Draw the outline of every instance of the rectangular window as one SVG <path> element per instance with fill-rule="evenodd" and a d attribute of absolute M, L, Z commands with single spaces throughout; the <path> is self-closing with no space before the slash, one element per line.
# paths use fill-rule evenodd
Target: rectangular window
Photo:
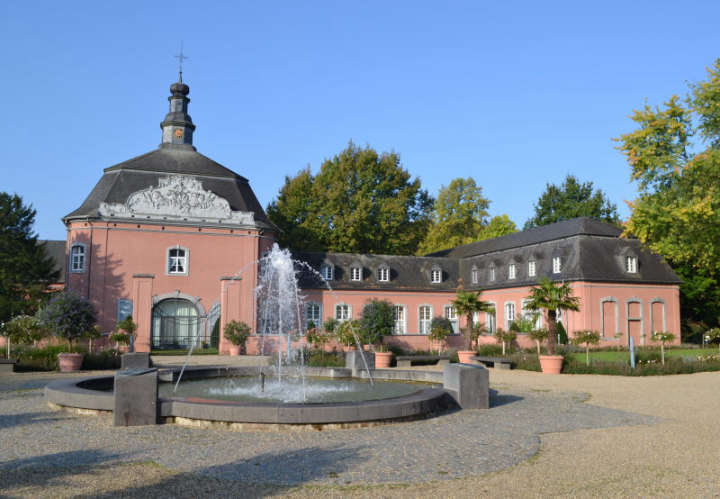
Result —
<path fill-rule="evenodd" d="M 350 306 L 346 304 L 339 304 L 335 306 L 336 310 L 335 317 L 338 321 L 345 321 L 350 319 L 351 315 L 350 310 Z"/>
<path fill-rule="evenodd" d="M 515 319 L 515 303 L 513 302 L 509 302 L 505 304 L 505 319 L 506 327 L 509 327 L 510 322 L 514 321 Z"/>
<path fill-rule="evenodd" d="M 446 305 L 444 308 L 444 317 L 448 319 L 452 324 L 453 334 L 458 334 L 458 321 L 456 308 L 450 305 Z"/>
<path fill-rule="evenodd" d="M 354 281 L 361 281 L 362 277 L 362 269 L 358 267 L 352 267 L 351 270 L 351 280 Z"/>
<path fill-rule="evenodd" d="M 562 262 L 561 257 L 557 256 L 559 257 L 553 257 L 552 263 L 552 267 L 553 273 L 560 273 L 562 270 Z"/>
<path fill-rule="evenodd" d="M 431 282 L 434 283 L 440 283 L 441 281 L 442 275 L 442 271 L 438 269 L 433 269 L 431 272 Z"/>
<path fill-rule="evenodd" d="M 306 303 L 306 329 L 308 329 L 313 325 L 319 329 L 322 327 L 321 311 L 321 307 L 319 303 Z"/>
<path fill-rule="evenodd" d="M 84 246 L 78 245 L 74 245 L 71 249 L 71 272 L 84 272 L 85 250 Z"/>
<path fill-rule="evenodd" d="M 385 282 L 389 281 L 389 268 L 384 267 L 378 269 L 378 280 L 382 282 Z"/>
<path fill-rule="evenodd" d="M 394 305 L 393 308 L 394 330 L 394 334 L 405 334 L 406 332 L 405 307 L 401 305 Z"/>
<path fill-rule="evenodd" d="M 495 273 L 495 267 L 490 267 L 489 272 L 489 280 L 491 281 L 495 281 L 496 276 Z"/>
<path fill-rule="evenodd" d="M 333 280 L 333 266 L 331 265 L 324 265 L 322 266 L 321 267 L 321 273 L 322 277 L 325 281 L 329 281 Z"/>
<path fill-rule="evenodd" d="M 488 331 L 488 333 L 493 334 L 496 332 L 496 314 L 494 310 L 494 303 L 493 305 L 493 311 L 491 312 L 486 312 L 486 327 Z"/>
<path fill-rule="evenodd" d="M 186 274 L 187 265 L 186 250 L 179 248 L 171 248 L 168 253 L 168 274 Z"/>
<path fill-rule="evenodd" d="M 625 268 L 626 272 L 631 273 L 636 273 L 637 271 L 637 257 L 627 256 L 625 259 Z"/>
<path fill-rule="evenodd" d="M 478 284 L 479 280 L 479 271 L 477 268 L 473 268 L 471 272 L 471 278 L 472 284 Z"/>
<path fill-rule="evenodd" d="M 432 311 L 430 306 L 420 306 L 419 309 L 419 334 L 430 334 L 430 326 L 432 318 Z"/>
<path fill-rule="evenodd" d="M 510 264 L 508 268 L 508 278 L 511 279 L 515 279 L 516 277 L 516 265 L 514 264 Z"/>
<path fill-rule="evenodd" d="M 533 328 L 540 329 L 542 326 L 542 314 L 538 311 L 528 310 L 526 307 L 528 301 L 523 299 L 522 306 L 522 317 L 525 319 L 530 319 L 534 320 Z"/>
<path fill-rule="evenodd" d="M 531 277 L 535 277 L 536 275 L 536 262 L 534 261 L 529 261 L 528 264 L 528 276 Z"/>

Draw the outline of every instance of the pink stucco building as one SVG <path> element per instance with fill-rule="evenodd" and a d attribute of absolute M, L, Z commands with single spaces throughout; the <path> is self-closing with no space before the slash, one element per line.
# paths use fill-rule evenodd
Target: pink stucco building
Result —
<path fill-rule="evenodd" d="M 67 229 L 65 260 L 65 287 L 88 298 L 96 306 L 101 329 L 109 332 L 119 319 L 131 314 L 138 325 L 136 349 L 140 351 L 200 343 L 219 343 L 221 353 L 228 351 L 224 340 L 213 335 L 214 326 L 236 318 L 256 327 L 257 317 L 254 289 L 257 283 L 257 260 L 275 242 L 276 232 L 245 178 L 197 152 L 191 141 L 195 126 L 187 112 L 189 87 L 181 82 L 171 85 L 170 110 L 162 124 L 162 142 L 157 149 L 107 169 L 81 206 L 63 219 Z M 451 249 L 423 257 L 408 256 L 294 252 L 322 274 L 322 280 L 308 272 L 299 274 L 306 298 L 305 318 L 317 324 L 332 316 L 342 320 L 358 317 L 365 302 L 371 298 L 387 299 L 395 306 L 395 334 L 385 340 L 408 349 L 428 349 L 429 320 L 443 314 L 462 328 L 463 318 L 457 318 L 450 303 L 460 282 L 467 289 L 483 290 L 482 299 L 495 303 L 496 313 L 477 317 L 491 329 L 508 326 L 509 322 L 525 313 L 522 302 L 541 276 L 570 283 L 581 301 L 581 311 L 568 313 L 561 319 L 569 333 L 585 328 L 601 331 L 604 345 L 625 345 L 631 335 L 639 345 L 648 344 L 651 331 L 668 330 L 680 338 L 679 279 L 660 257 L 642 248 L 636 240 L 621 238 L 619 228 L 589 219 L 580 218 Z M 259 338 L 253 336 L 247 345 L 250 352 L 258 350 Z M 450 338 L 449 346 L 460 346 L 459 335 Z M 264 337 L 265 347 L 275 344 L 272 337 Z M 520 345 L 531 346 L 527 338 L 519 337 Z M 480 342 L 495 342 L 489 335 Z"/>

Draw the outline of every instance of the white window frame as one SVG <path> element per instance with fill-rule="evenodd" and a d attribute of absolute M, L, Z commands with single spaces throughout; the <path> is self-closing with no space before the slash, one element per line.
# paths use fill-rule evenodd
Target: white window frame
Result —
<path fill-rule="evenodd" d="M 515 279 L 517 274 L 517 268 L 516 264 L 512 263 L 508 265 L 508 279 Z"/>
<path fill-rule="evenodd" d="M 390 271 L 389 267 L 380 267 L 377 269 L 377 273 L 378 281 L 381 282 L 389 282 L 390 278 Z"/>
<path fill-rule="evenodd" d="M 407 333 L 407 309 L 405 305 L 401 305 L 395 304 L 393 307 L 393 318 L 394 322 L 393 329 L 393 334 L 398 335 L 403 335 Z M 402 315 L 399 320 L 398 315 Z M 400 314 L 396 313 L 400 310 Z"/>
<path fill-rule="evenodd" d="M 77 242 L 72 244 L 70 251 L 70 273 L 84 273 L 86 268 L 85 264 L 86 260 L 86 245 L 83 243 Z M 73 254 L 76 249 L 80 250 L 78 255 Z M 77 266 L 76 265 L 76 258 L 77 255 Z"/>
<path fill-rule="evenodd" d="M 443 282 L 442 281 L 442 269 L 438 268 L 433 268 L 431 271 L 431 283 L 435 284 Z"/>
<path fill-rule="evenodd" d="M 552 258 L 552 271 L 555 275 L 562 272 L 562 258 L 559 256 L 557 256 Z"/>
<path fill-rule="evenodd" d="M 489 280 L 491 281 L 495 281 L 496 279 L 496 270 L 494 266 L 490 266 L 492 267 L 489 267 Z"/>
<path fill-rule="evenodd" d="M 418 306 L 418 334 L 427 335 L 430 333 L 431 322 L 433 317 L 433 306 L 425 304 Z M 429 318 L 423 318 L 422 310 L 426 308 L 429 312 Z"/>
<path fill-rule="evenodd" d="M 487 329 L 490 334 L 494 334 L 497 329 L 497 310 L 495 302 L 489 302 L 495 312 L 485 312 L 486 320 L 485 324 Z"/>
<path fill-rule="evenodd" d="M 509 328 L 510 323 L 515 320 L 516 314 L 516 306 L 515 302 L 505 302 L 504 307 L 505 325 L 506 329 Z M 511 315 L 510 310 L 512 313 Z"/>
<path fill-rule="evenodd" d="M 528 277 L 535 277 L 536 275 L 536 261 L 531 259 L 528 263 Z"/>
<path fill-rule="evenodd" d="M 636 256 L 635 256 L 630 255 L 625 257 L 625 271 L 628 273 L 637 273 L 637 263 L 638 261 Z"/>
<path fill-rule="evenodd" d="M 334 265 L 330 264 L 322 264 L 320 268 L 320 272 L 323 280 L 326 281 L 332 281 L 334 278 Z"/>
<path fill-rule="evenodd" d="M 352 306 L 348 304 L 344 303 L 339 303 L 335 305 L 335 311 L 334 318 L 340 322 L 344 322 L 348 320 L 352 319 Z M 343 314 L 338 311 L 343 310 Z M 346 310 L 347 314 L 344 313 Z"/>
<path fill-rule="evenodd" d="M 459 327 L 457 311 L 453 305 L 445 305 L 443 309 L 443 316 L 451 322 L 453 330 L 453 334 L 459 334 Z"/>
<path fill-rule="evenodd" d="M 189 275 L 189 248 L 177 245 L 166 249 L 166 275 L 171 276 L 185 276 Z M 172 270 L 172 267 L 178 262 L 174 262 L 170 259 L 182 259 L 183 268 L 182 272 Z M 183 251 L 183 256 L 171 256 L 171 251 Z"/>
<path fill-rule="evenodd" d="M 473 266 L 471 270 L 471 280 L 472 284 L 478 284 L 479 282 L 479 269 L 475 266 Z"/>
<path fill-rule="evenodd" d="M 539 310 L 537 311 L 533 311 L 526 308 L 527 303 L 531 300 L 523 299 L 521 305 L 522 305 L 521 312 L 521 316 L 524 318 L 528 318 L 529 316 L 536 315 L 536 318 L 534 326 L 536 330 L 542 328 L 542 314 Z"/>
<path fill-rule="evenodd" d="M 305 303 L 305 329 L 308 330 L 308 325 L 311 320 L 315 325 L 318 330 L 322 329 L 323 324 L 322 323 L 322 303 L 318 302 L 311 301 Z M 312 313 L 313 317 L 309 316 L 308 312 L 311 307 L 317 307 L 317 319 Z"/>
<path fill-rule="evenodd" d="M 361 281 L 362 279 L 362 268 L 360 267 L 351 267 L 351 281 Z"/>

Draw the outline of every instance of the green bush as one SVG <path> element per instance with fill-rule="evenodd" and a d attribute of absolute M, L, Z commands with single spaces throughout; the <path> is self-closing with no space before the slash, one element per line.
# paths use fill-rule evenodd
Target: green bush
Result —
<path fill-rule="evenodd" d="M 629 364 L 623 363 L 601 362 L 594 362 L 589 366 L 582 362 L 572 361 L 567 362 L 563 367 L 563 373 L 574 374 L 594 374 L 636 376 L 687 374 L 698 372 L 715 371 L 720 371 L 720 360 L 710 360 L 703 362 L 686 362 L 680 359 L 666 359 L 663 365 L 660 360 L 651 360 L 646 362 L 638 363 L 635 369 L 631 368 Z"/>
<path fill-rule="evenodd" d="M 305 365 L 312 367 L 345 367 L 345 357 L 343 352 L 339 352 L 335 350 L 331 352 L 325 352 L 321 350 L 305 350 Z"/>
<path fill-rule="evenodd" d="M 383 336 L 388 336 L 392 334 L 394 326 L 393 309 L 393 304 L 386 300 L 372 299 L 365 304 L 362 310 L 359 329 L 358 333 L 363 344 L 368 344 L 377 345 L 381 343 Z"/>
<path fill-rule="evenodd" d="M 83 358 L 82 367 L 83 370 L 108 370 L 119 369 L 121 365 L 121 355 L 115 350 L 105 350 L 98 352 L 85 354 Z"/>
<path fill-rule="evenodd" d="M 477 351 L 478 356 L 502 356 L 502 346 L 497 344 L 485 344 L 478 346 Z"/>

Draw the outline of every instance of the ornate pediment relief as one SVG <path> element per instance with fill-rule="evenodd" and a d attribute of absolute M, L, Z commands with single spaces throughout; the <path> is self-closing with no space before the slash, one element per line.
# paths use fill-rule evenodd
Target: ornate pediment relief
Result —
<path fill-rule="evenodd" d="M 172 175 L 159 179 L 159 185 L 151 187 L 132 193 L 124 204 L 116 203 L 101 203 L 99 210 L 100 216 L 119 218 L 137 218 L 197 222 L 207 222 L 242 225 L 254 225 L 254 213 L 248 212 L 232 211 L 227 200 L 208 190 L 203 189 L 202 183 L 195 177 L 183 175 Z"/>

